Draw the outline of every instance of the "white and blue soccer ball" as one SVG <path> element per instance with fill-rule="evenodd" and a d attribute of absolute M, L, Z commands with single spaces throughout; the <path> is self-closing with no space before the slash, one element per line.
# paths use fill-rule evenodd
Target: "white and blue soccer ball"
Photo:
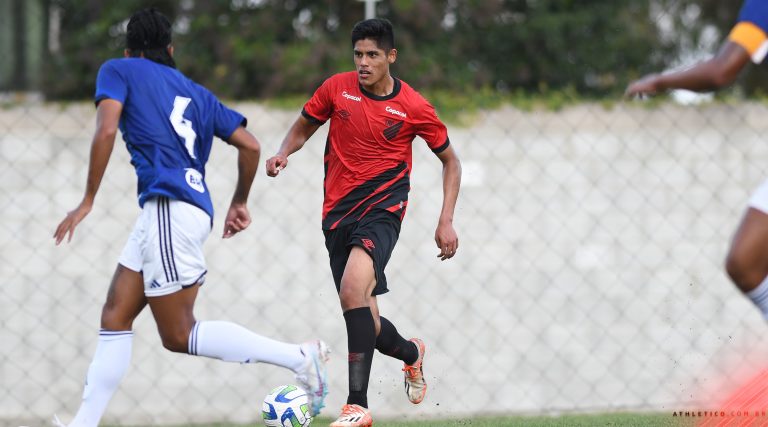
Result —
<path fill-rule="evenodd" d="M 262 413 L 262 417 L 265 425 L 269 427 L 306 427 L 310 426 L 312 419 L 308 397 L 305 391 L 301 388 L 295 385 L 283 385 L 275 388 L 266 396 L 263 402 Z"/>

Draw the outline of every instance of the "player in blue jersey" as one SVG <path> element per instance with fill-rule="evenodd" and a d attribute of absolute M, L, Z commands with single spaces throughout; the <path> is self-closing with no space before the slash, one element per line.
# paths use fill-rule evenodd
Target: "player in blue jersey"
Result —
<path fill-rule="evenodd" d="M 119 127 L 138 177 L 138 201 L 142 211 L 122 252 L 103 307 L 98 345 L 88 371 L 80 408 L 70 426 L 97 426 L 130 361 L 134 318 L 149 304 L 164 347 L 171 351 L 241 363 L 266 362 L 290 369 L 309 394 L 313 413 L 318 414 L 327 393 L 325 366 L 328 354 L 328 347 L 320 340 L 297 344 L 282 343 L 256 334 L 237 324 L 224 321 L 197 321 L 193 314 L 194 301 L 207 273 L 202 248 L 211 230 L 213 214 L 211 199 L 205 181 L 206 166 L 214 135 L 238 149 L 238 178 L 233 198 L 224 222 L 223 238 L 228 238 L 247 228 L 251 221 L 246 203 L 259 160 L 260 148 L 258 141 L 245 129 L 246 118 L 221 104 L 214 95 L 176 70 L 172 55 L 170 21 L 154 9 L 146 9 L 133 14 L 127 26 L 125 58 L 108 60 L 98 72 L 95 100 L 97 105 L 97 128 L 92 141 L 85 194 L 81 202 L 57 227 L 54 236 L 57 245 L 65 239 L 70 240 L 76 227 L 91 210 L 111 153 Z"/>
<path fill-rule="evenodd" d="M 719 51 L 714 57 L 681 71 L 659 74 L 652 74 L 630 84 L 626 90 L 626 96 L 653 94 L 670 89 L 683 89 L 700 92 L 713 91 L 729 85 L 736 79 L 739 73 L 751 60 L 757 64 L 763 63 L 768 52 L 768 0 L 746 0 L 743 5 L 737 22 Z M 750 198 L 746 212 L 734 236 L 726 260 L 726 271 L 737 287 L 760 309 L 764 318 L 768 319 L 768 179 L 757 188 Z"/>

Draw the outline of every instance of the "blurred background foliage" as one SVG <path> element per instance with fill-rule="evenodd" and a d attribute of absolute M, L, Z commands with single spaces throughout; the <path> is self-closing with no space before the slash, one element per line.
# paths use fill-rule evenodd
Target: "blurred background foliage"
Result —
<path fill-rule="evenodd" d="M 627 82 L 643 74 L 689 63 L 699 55 L 714 53 L 736 18 L 739 5 L 715 0 L 384 0 L 376 4 L 376 15 L 393 21 L 399 57 L 392 71 L 418 89 L 433 93 L 481 93 L 492 96 L 555 92 L 580 97 L 614 97 L 623 90 Z M 102 61 L 122 55 L 126 19 L 137 9 L 155 5 L 174 22 L 174 45 L 179 69 L 223 98 L 243 99 L 285 97 L 310 94 L 329 74 L 353 69 L 349 32 L 354 24 L 363 18 L 364 4 L 357 0 L 120 0 L 0 0 L 0 57 L 8 59 L 0 67 L 0 91 L 39 91 L 50 100 L 87 99 L 93 95 L 95 76 Z M 758 73 L 747 73 L 738 84 L 749 95 L 762 85 Z"/>

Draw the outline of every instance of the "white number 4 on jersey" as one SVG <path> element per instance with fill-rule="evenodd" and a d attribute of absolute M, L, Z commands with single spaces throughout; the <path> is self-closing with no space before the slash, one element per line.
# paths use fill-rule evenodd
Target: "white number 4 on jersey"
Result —
<path fill-rule="evenodd" d="M 194 159 L 196 159 L 194 151 L 195 146 L 196 134 L 192 126 L 192 122 L 189 120 L 184 118 L 183 114 L 191 101 L 191 99 L 186 97 L 176 96 L 174 102 L 174 107 L 170 116 L 170 121 L 174 129 L 185 141 L 185 146 L 190 156 Z"/>

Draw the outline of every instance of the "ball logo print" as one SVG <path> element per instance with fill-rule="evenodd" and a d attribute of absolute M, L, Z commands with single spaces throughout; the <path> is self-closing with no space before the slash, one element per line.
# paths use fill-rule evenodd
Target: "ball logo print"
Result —
<path fill-rule="evenodd" d="M 196 170 L 192 168 L 186 168 L 185 179 L 188 185 L 193 189 L 201 193 L 205 193 L 205 188 L 203 184 L 203 178 L 201 173 Z"/>
<path fill-rule="evenodd" d="M 311 425 L 312 418 L 309 406 L 309 401 L 306 392 L 298 386 L 292 385 L 282 385 L 273 389 L 265 398 L 263 402 L 262 413 L 262 417 L 265 425 L 269 427 L 307 427 Z"/>

